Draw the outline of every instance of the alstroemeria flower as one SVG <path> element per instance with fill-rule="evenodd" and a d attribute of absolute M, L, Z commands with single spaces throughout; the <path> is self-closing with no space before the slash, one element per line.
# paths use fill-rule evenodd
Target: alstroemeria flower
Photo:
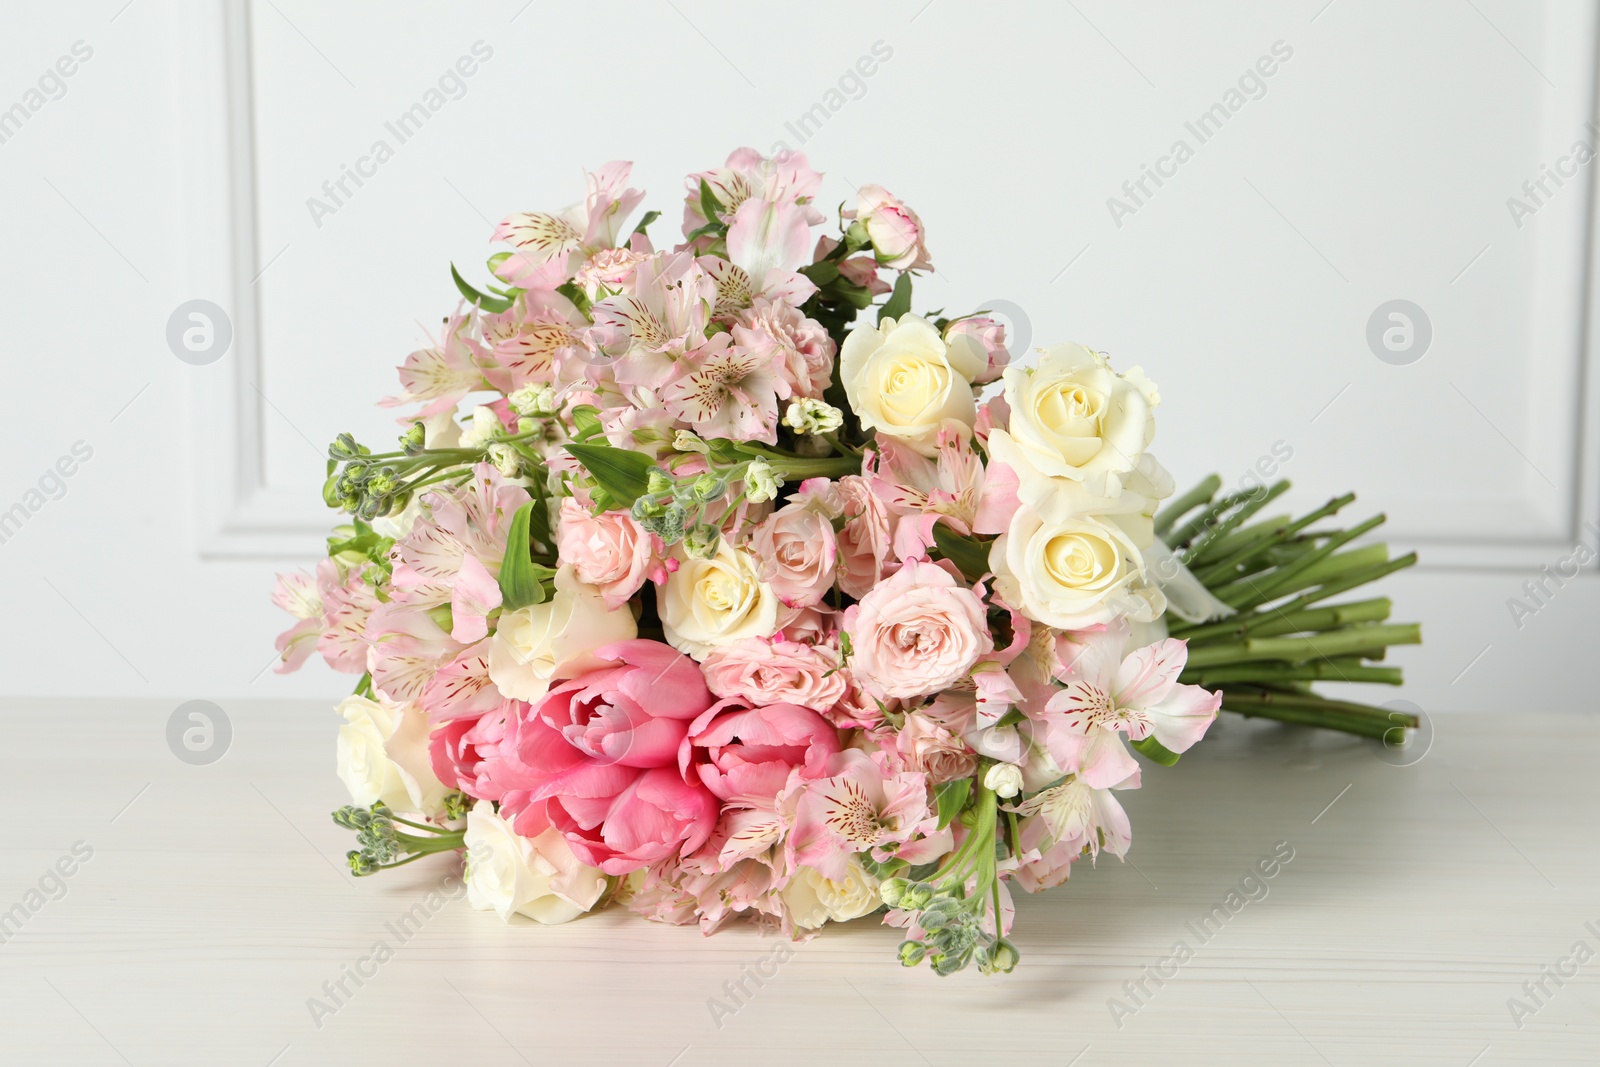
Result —
<path fill-rule="evenodd" d="M 726 238 L 727 258 L 706 255 L 698 261 L 716 281 L 717 296 L 714 316 L 729 315 L 750 306 L 757 297 L 798 307 L 817 291 L 816 285 L 795 269 L 810 259 L 810 232 L 804 210 L 794 205 L 750 199 L 726 217 L 730 227 Z"/>
<path fill-rule="evenodd" d="M 564 282 L 580 259 L 598 250 L 614 247 L 626 216 L 642 201 L 645 192 L 625 187 L 633 163 L 613 160 L 594 172 L 586 172 L 587 192 L 585 199 L 558 212 L 519 212 L 506 217 L 494 230 L 494 239 L 508 242 L 519 251 L 502 262 L 496 273 L 509 284 L 525 289 L 552 288 Z"/>
<path fill-rule="evenodd" d="M 519 295 L 507 312 L 483 315 L 484 340 L 490 345 L 494 365 L 483 369 L 484 377 L 502 393 L 509 394 L 529 383 L 548 383 L 554 380 L 556 354 L 561 350 L 582 346 L 582 330 L 588 326 L 588 321 L 566 297 L 551 290 L 530 290 Z"/>
<path fill-rule="evenodd" d="M 1216 717 L 1222 696 L 1197 686 L 1177 683 L 1187 658 L 1187 642 L 1169 638 L 1133 651 L 1123 658 L 1131 629 L 1126 621 L 1120 620 L 1100 630 L 1075 634 L 1058 644 L 1064 688 L 1047 703 L 1046 712 L 1060 717 L 1068 728 L 1087 737 L 1097 730 L 1123 733 L 1135 742 L 1151 736 L 1170 752 L 1183 753 L 1199 740 Z"/>
<path fill-rule="evenodd" d="M 823 777 L 800 784 L 787 800 L 793 811 L 793 828 L 788 840 L 790 866 L 811 866 L 831 880 L 843 880 L 848 874 L 851 855 L 869 851 L 881 861 L 897 855 L 914 863 L 949 850 L 948 831 L 935 832 L 936 818 L 930 818 L 926 775 L 916 772 L 889 773 L 864 751 L 847 748 L 829 758 Z M 924 832 L 935 839 L 932 847 L 918 847 L 912 840 Z"/>
<path fill-rule="evenodd" d="M 508 483 L 491 464 L 481 463 L 474 468 L 472 480 L 460 488 L 430 490 L 424 500 L 424 514 L 419 516 L 408 535 L 395 543 L 390 555 L 393 561 L 392 591 L 395 602 L 415 607 L 433 607 L 447 603 L 452 606 L 452 639 L 462 643 L 474 643 L 488 634 L 486 616 L 503 602 L 497 579 L 505 548 L 506 532 L 514 513 L 531 498 L 523 487 Z"/>
<path fill-rule="evenodd" d="M 755 199 L 802 206 L 808 226 L 824 222 L 826 217 L 813 205 L 822 183 L 822 175 L 809 167 L 804 154 L 784 151 L 769 159 L 753 148 L 741 147 L 730 153 L 723 167 L 687 176 L 683 231 L 686 236 L 709 222 L 702 212 L 700 188 L 704 181 L 720 204 L 725 217 L 734 213 L 748 200 Z"/>
<path fill-rule="evenodd" d="M 660 391 L 666 409 L 704 437 L 775 443 L 778 418 L 778 400 L 790 396 L 789 386 L 773 369 L 770 355 L 733 345 L 730 335 L 721 332 L 683 360 L 678 377 Z"/>
<path fill-rule="evenodd" d="M 631 289 L 600 301 L 591 308 L 594 326 L 587 335 L 602 355 L 617 357 L 612 372 L 620 386 L 655 388 L 673 368 L 673 356 L 702 345 L 717 290 L 713 280 L 688 252 L 680 253 L 659 253 L 635 266 Z"/>
<path fill-rule="evenodd" d="M 404 424 L 453 410 L 468 393 L 485 387 L 482 366 L 490 362 L 490 355 L 476 335 L 478 328 L 475 311 L 459 311 L 446 322 L 442 337 L 436 345 L 411 352 L 397 370 L 404 392 L 378 401 L 381 407 L 394 407 L 423 402 L 425 407 L 396 421 Z"/>

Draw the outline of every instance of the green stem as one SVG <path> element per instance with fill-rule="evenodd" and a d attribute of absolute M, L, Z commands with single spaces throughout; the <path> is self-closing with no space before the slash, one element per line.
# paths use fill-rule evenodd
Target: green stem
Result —
<path fill-rule="evenodd" d="M 1329 631 L 1315 637 L 1275 638 L 1248 638 L 1243 641 L 1220 645 L 1206 645 L 1189 650 L 1187 666 L 1193 668 L 1271 660 L 1295 663 L 1311 660 L 1362 654 L 1377 648 L 1398 644 L 1419 644 L 1421 640 L 1419 624 L 1397 625 L 1359 625 L 1346 629 Z"/>
<path fill-rule="evenodd" d="M 1181 672 L 1179 681 L 1184 684 L 1196 684 L 1208 689 L 1225 688 L 1228 684 L 1245 683 L 1273 683 L 1299 681 L 1340 681 L 1395 685 L 1402 684 L 1402 671 L 1398 668 L 1368 666 L 1353 658 L 1341 658 L 1337 660 L 1313 661 L 1297 665 L 1267 664 L 1244 664 Z"/>
<path fill-rule="evenodd" d="M 1171 503 L 1159 512 L 1154 521 L 1154 531 L 1159 536 L 1165 537 L 1179 519 L 1199 505 L 1210 503 L 1221 486 L 1221 479 L 1217 474 L 1212 474 L 1186 493 L 1173 499 Z"/>
<path fill-rule="evenodd" d="M 1198 560 L 1203 565 L 1196 573 L 1204 583 L 1222 578 L 1232 569 L 1265 549 L 1288 540 L 1321 519 L 1331 516 L 1356 499 L 1352 493 L 1331 500 L 1322 507 L 1269 533 L 1261 531 L 1255 539 L 1235 541 L 1235 551 L 1208 564 L 1204 559 Z"/>
<path fill-rule="evenodd" d="M 1185 550 L 1183 557 L 1185 563 L 1204 560 L 1208 554 L 1214 554 L 1225 543 L 1226 539 L 1246 521 L 1273 500 L 1289 489 L 1291 483 L 1287 480 L 1280 480 L 1268 488 L 1267 492 L 1258 497 L 1245 500 L 1238 509 L 1220 523 L 1212 527 Z"/>

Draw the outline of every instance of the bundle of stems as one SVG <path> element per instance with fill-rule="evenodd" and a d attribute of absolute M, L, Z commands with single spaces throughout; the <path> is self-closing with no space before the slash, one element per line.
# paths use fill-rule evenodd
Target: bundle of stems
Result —
<path fill-rule="evenodd" d="M 1386 597 L 1332 600 L 1416 563 L 1415 552 L 1391 559 L 1386 544 L 1352 544 L 1386 521 L 1382 513 L 1347 528 L 1330 528 L 1329 520 L 1354 501 L 1354 493 L 1337 497 L 1305 515 L 1257 516 L 1290 487 L 1287 480 L 1246 492 L 1220 495 L 1221 479 L 1214 474 L 1156 515 L 1155 530 L 1208 590 L 1237 613 L 1203 624 L 1172 621 L 1171 636 L 1188 641 L 1188 661 L 1180 681 L 1223 691 L 1222 709 L 1246 716 L 1316 726 L 1402 744 L 1405 730 L 1419 725 L 1416 715 L 1319 695 L 1312 683 L 1343 682 L 1402 684 L 1400 668 L 1381 665 L 1390 646 L 1421 642 L 1420 625 L 1390 623 L 1391 601 Z"/>

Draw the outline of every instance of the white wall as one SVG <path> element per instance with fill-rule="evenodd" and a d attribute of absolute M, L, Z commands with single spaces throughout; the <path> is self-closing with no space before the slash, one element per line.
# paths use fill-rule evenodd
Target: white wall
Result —
<path fill-rule="evenodd" d="M 1157 451 L 1184 483 L 1215 469 L 1233 481 L 1282 441 L 1298 504 L 1357 488 L 1363 508 L 1386 510 L 1395 551 L 1420 548 L 1428 567 L 1389 582 L 1401 614 L 1424 621 L 1428 644 L 1395 655 L 1414 679 L 1403 695 L 1431 710 L 1540 706 L 1593 709 L 1579 672 L 1600 620 L 1593 566 L 1517 627 L 1506 604 L 1530 575 L 1596 539 L 1596 386 L 1584 308 L 1592 293 L 1593 166 L 1585 166 L 1518 221 L 1506 201 L 1566 154 L 1596 113 L 1594 4 L 1371 0 L 1075 5 L 820 2 L 780 12 L 737 3 L 643 4 L 601 21 L 583 5 L 220 3 L 105 0 L 97 5 L 32 5 L 12 16 L 0 45 L 0 108 L 42 102 L 0 146 L 6 443 L 0 504 L 43 502 L 0 547 L 5 693 L 228 697 L 339 694 L 345 682 L 316 667 L 287 680 L 265 672 L 282 619 L 266 600 L 273 568 L 313 554 L 331 517 L 318 502 L 322 445 L 341 429 L 380 439 L 391 424 L 371 403 L 394 388 L 392 367 L 454 302 L 447 263 L 480 272 L 491 223 L 511 210 L 557 207 L 577 197 L 581 166 L 631 157 L 668 233 L 683 173 L 715 164 L 735 145 L 801 148 L 828 177 L 828 206 L 875 180 L 910 200 L 928 224 L 939 273 L 917 288 L 918 307 L 971 308 L 1002 299 L 1022 309 L 1036 343 L 1079 339 L 1146 368 L 1164 392 Z M 192 298 L 223 306 L 235 331 L 229 353 L 206 367 L 180 362 L 165 342 L 169 315 Z M 1373 309 L 1397 297 L 1424 307 L 1434 337 L 1424 357 L 1404 366 L 1379 361 L 1365 339 Z M 494 52 L 414 138 L 401 145 L 386 128 L 480 40 Z M 383 138 L 396 152 L 336 213 L 314 221 L 306 201 Z M 1278 45 L 1272 73 L 1204 144 L 1187 128 Z M 26 94 L 79 40 L 91 50 L 55 100 Z M 78 441 L 93 450 L 53 500 L 27 494 Z M 858 87 L 840 78 L 877 44 L 891 55 Z M 1172 175 L 1134 201 L 1121 187 L 1158 163 Z M 827 119 L 801 139 L 791 127 L 819 103 Z M 1181 138 L 1195 151 L 1176 171 L 1161 160 Z"/>

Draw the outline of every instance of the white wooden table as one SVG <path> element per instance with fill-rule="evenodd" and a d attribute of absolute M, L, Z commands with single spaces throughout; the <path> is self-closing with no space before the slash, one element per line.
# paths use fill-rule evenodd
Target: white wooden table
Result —
<path fill-rule="evenodd" d="M 40 904 L 0 947 L 1 1060 L 21 1064 L 521 1064 L 1040 1064 L 1507 1064 L 1600 1062 L 1600 959 L 1566 963 L 1578 941 L 1600 953 L 1599 719 L 1591 715 L 1438 716 L 1431 751 L 1409 767 L 1387 764 L 1370 743 L 1226 718 L 1213 737 L 1172 769 L 1149 768 L 1143 791 L 1123 795 L 1135 826 L 1131 863 L 1083 864 L 1066 887 L 1019 903 L 1020 969 L 1010 977 L 935 976 L 894 963 L 897 934 L 868 920 L 833 929 L 795 951 L 733 1014 L 714 1019 L 710 1001 L 787 943 L 742 927 L 709 939 L 614 910 L 561 927 L 507 926 L 459 901 L 442 906 L 403 941 L 389 929 L 449 872 L 444 858 L 360 881 L 342 868 L 350 838 L 326 814 L 345 799 L 332 771 L 334 720 L 327 708 L 300 703 L 228 704 L 232 744 L 220 762 L 190 767 L 169 752 L 164 731 L 176 701 L 0 701 L 6 735 L 1 910 Z M 1194 929 L 1282 841 L 1295 857 L 1203 942 Z M 382 941 L 393 949 L 332 1015 L 315 1022 L 309 1003 Z M 81 841 L 94 853 L 57 886 L 46 874 Z M 1523 987 L 1555 966 L 1578 972 L 1535 1001 Z M 1182 940 L 1193 954 L 1182 966 L 1162 962 Z M 1534 1010 L 1514 1021 L 1510 997 Z"/>

